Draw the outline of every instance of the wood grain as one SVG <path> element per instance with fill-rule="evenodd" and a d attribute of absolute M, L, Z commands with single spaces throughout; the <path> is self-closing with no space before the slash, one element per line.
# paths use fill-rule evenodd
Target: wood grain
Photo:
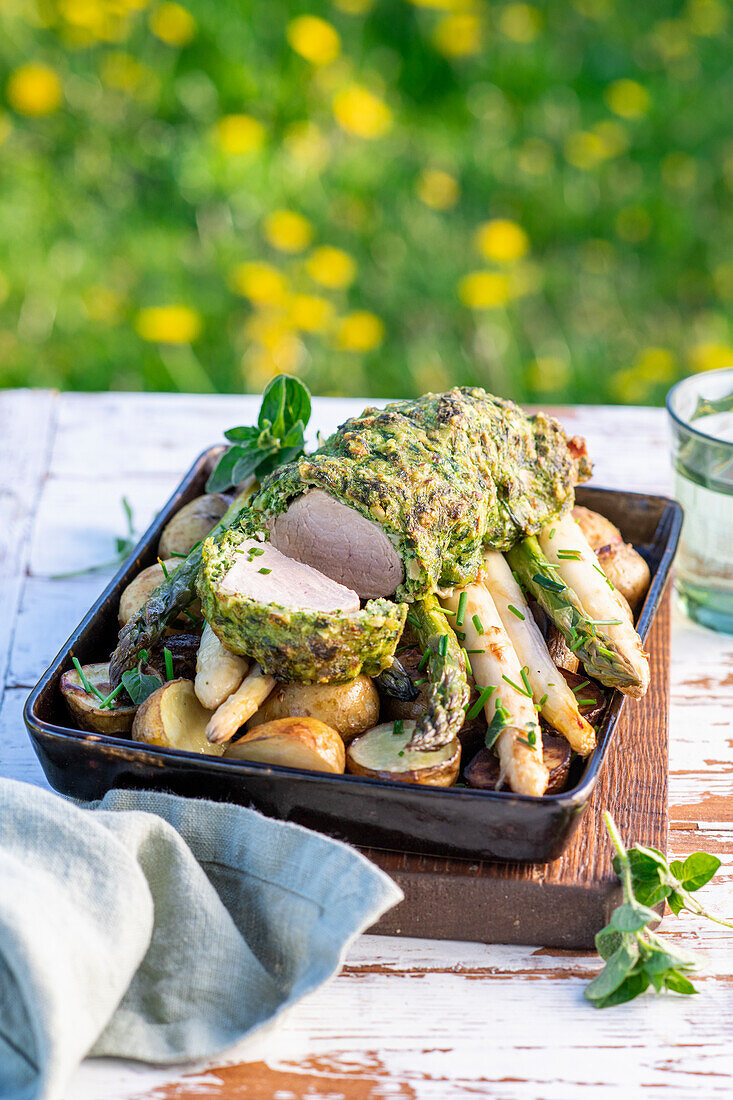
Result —
<path fill-rule="evenodd" d="M 623 836 L 666 851 L 668 822 L 668 740 L 670 593 L 667 589 L 648 638 L 651 669 L 651 688 L 642 702 L 627 701 L 599 781 L 572 842 L 560 858 L 548 864 L 470 862 L 364 849 L 365 854 L 387 872 L 402 888 L 406 900 L 382 917 L 371 931 L 383 934 L 515 944 L 526 943 L 562 947 L 592 947 L 595 932 L 605 925 L 621 893 L 612 866 L 613 849 L 601 816 L 605 808 L 611 811 Z"/>

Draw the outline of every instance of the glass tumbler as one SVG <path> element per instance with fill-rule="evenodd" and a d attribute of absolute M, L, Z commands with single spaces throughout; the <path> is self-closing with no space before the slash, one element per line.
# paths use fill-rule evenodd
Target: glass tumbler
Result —
<path fill-rule="evenodd" d="M 675 472 L 677 498 L 686 512 L 676 566 L 678 592 L 687 614 L 696 621 L 717 631 L 733 633 L 733 367 L 691 376 L 676 384 L 668 393 L 667 404 L 672 433 L 672 459 Z"/>

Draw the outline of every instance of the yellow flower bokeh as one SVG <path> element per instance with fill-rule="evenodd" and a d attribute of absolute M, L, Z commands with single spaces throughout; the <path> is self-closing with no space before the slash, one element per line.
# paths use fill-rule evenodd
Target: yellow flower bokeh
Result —
<path fill-rule="evenodd" d="M 333 102 L 333 109 L 336 120 L 343 130 L 356 136 L 369 140 L 381 137 L 389 131 L 392 125 L 392 112 L 384 101 L 362 85 L 353 83 L 346 86 L 335 95 Z"/>
<path fill-rule="evenodd" d="M 461 57 L 478 53 L 481 47 L 482 28 L 481 19 L 477 15 L 470 13 L 457 13 L 444 16 L 436 25 L 433 31 L 432 39 L 436 49 L 446 57 Z"/>
<path fill-rule="evenodd" d="M 726 28 L 728 20 L 728 11 L 725 4 L 718 0 L 688 0 L 686 7 L 686 18 L 692 32 L 699 36 L 714 36 L 722 33 Z"/>
<path fill-rule="evenodd" d="M 274 211 L 267 215 L 264 222 L 263 230 L 265 238 L 271 246 L 281 251 L 292 253 L 302 252 L 310 244 L 313 237 L 313 228 L 310 222 L 302 215 L 295 211 L 282 209 Z"/>
<path fill-rule="evenodd" d="M 56 72 L 48 66 L 40 63 L 28 63 L 11 73 L 7 83 L 7 101 L 17 113 L 32 117 L 45 116 L 58 110 L 62 101 L 62 89 L 61 82 Z"/>
<path fill-rule="evenodd" d="M 486 258 L 498 263 L 512 263 L 525 256 L 529 248 L 529 239 L 523 228 L 513 221 L 506 219 L 493 219 L 481 225 L 476 232 L 475 239 L 475 245 L 480 254 Z"/>
<path fill-rule="evenodd" d="M 272 265 L 259 261 L 250 261 L 239 264 L 231 274 L 231 286 L 234 291 L 259 306 L 266 306 L 284 308 L 287 304 L 289 297 L 289 285 L 285 275 Z"/>
<path fill-rule="evenodd" d="M 195 19 L 187 9 L 173 0 L 166 0 L 152 11 L 149 18 L 149 26 L 153 33 L 162 41 L 171 47 L 183 47 L 193 40 L 196 34 L 197 26 Z"/>
<path fill-rule="evenodd" d="M 332 322 L 335 311 L 333 303 L 320 296 L 300 293 L 293 296 L 290 302 L 288 317 L 291 324 L 296 328 L 304 332 L 315 333 L 321 333 L 328 330 Z"/>
<path fill-rule="evenodd" d="M 352 283 L 356 275 L 356 264 L 354 260 L 347 252 L 332 246 L 321 246 L 313 251 L 306 261 L 306 271 L 313 280 L 323 286 L 332 289 L 344 289 Z"/>
<path fill-rule="evenodd" d="M 240 113 L 225 115 L 216 122 L 213 132 L 216 142 L 223 152 L 230 155 L 244 155 L 257 151 L 263 146 L 265 139 L 265 129 L 261 122 L 249 115 Z"/>
<path fill-rule="evenodd" d="M 568 384 L 572 375 L 570 365 L 566 360 L 556 356 L 540 356 L 528 365 L 526 379 L 529 386 L 543 393 L 549 393 L 560 389 Z"/>
<path fill-rule="evenodd" d="M 480 310 L 501 308 L 507 304 L 511 297 L 510 280 L 506 273 L 487 271 L 474 271 L 463 277 L 458 284 L 458 295 L 461 301 L 471 309 Z"/>
<path fill-rule="evenodd" d="M 367 311 L 356 311 L 342 318 L 339 323 L 336 337 L 338 347 L 344 350 L 356 352 L 367 352 L 375 349 L 380 346 L 384 339 L 385 331 L 384 324 L 380 318 L 371 312 Z"/>
<path fill-rule="evenodd" d="M 614 113 L 624 118 L 631 119 L 642 117 L 648 112 L 650 105 L 650 97 L 646 88 L 636 81 L 629 79 L 620 79 L 609 85 L 606 89 L 604 95 L 607 104 Z"/>
<path fill-rule="evenodd" d="M 456 205 L 460 195 L 460 186 L 455 177 L 445 171 L 437 169 L 425 169 L 417 179 L 416 189 L 418 197 L 425 205 L 437 210 L 446 210 Z"/>
<path fill-rule="evenodd" d="M 140 337 L 149 342 L 178 345 L 192 343 L 199 335 L 202 328 L 202 319 L 198 312 L 186 305 L 170 305 L 140 309 L 135 320 L 135 329 Z"/>
<path fill-rule="evenodd" d="M 329 64 L 339 56 L 341 45 L 340 36 L 332 24 L 317 16 L 311 15 L 303 15 L 295 18 L 289 22 L 286 31 L 287 40 L 293 50 L 310 63 L 317 66 Z"/>
<path fill-rule="evenodd" d="M 535 40 L 540 33 L 542 26 L 542 16 L 538 9 L 525 3 L 512 3 L 505 6 L 501 11 L 499 19 L 499 29 L 503 35 L 520 44 L 528 44 Z"/>
<path fill-rule="evenodd" d="M 706 371 L 733 367 L 733 347 L 722 343 L 704 342 L 690 349 L 689 356 L 690 364 L 694 371 Z"/>

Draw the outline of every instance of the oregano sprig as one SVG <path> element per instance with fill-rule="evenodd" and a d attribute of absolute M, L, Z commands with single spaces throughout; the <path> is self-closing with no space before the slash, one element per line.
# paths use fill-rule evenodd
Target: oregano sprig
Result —
<path fill-rule="evenodd" d="M 611 814 L 604 811 L 604 820 L 615 850 L 613 865 L 622 885 L 624 902 L 614 910 L 609 924 L 595 936 L 596 949 L 606 964 L 585 990 L 585 996 L 598 1008 L 610 1007 L 631 1000 L 652 986 L 657 993 L 666 990 L 686 995 L 698 993 L 687 975 L 697 967 L 695 957 L 660 940 L 649 927 L 662 919 L 651 907 L 666 900 L 675 916 L 684 909 L 729 927 L 733 925 L 706 912 L 692 895 L 712 878 L 720 866 L 720 859 L 703 852 L 692 853 L 685 861 L 668 861 L 658 849 L 638 845 L 626 850 Z"/>
<path fill-rule="evenodd" d="M 239 484 L 255 474 L 260 480 L 278 466 L 295 459 L 303 453 L 305 444 L 304 433 L 311 414 L 311 399 L 309 389 L 297 378 L 281 373 L 270 382 L 264 392 L 256 426 L 243 426 L 230 429 L 223 434 L 231 444 L 225 451 L 207 482 L 207 492 L 219 492 Z"/>

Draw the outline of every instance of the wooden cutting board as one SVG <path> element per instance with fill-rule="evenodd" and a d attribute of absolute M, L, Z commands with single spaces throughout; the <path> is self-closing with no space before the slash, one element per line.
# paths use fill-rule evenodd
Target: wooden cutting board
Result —
<path fill-rule="evenodd" d="M 390 935 L 571 948 L 592 948 L 594 934 L 605 925 L 622 892 L 612 868 L 613 850 L 602 819 L 603 809 L 610 809 L 626 842 L 650 845 L 666 853 L 668 822 L 668 750 L 670 590 L 668 586 L 647 639 L 651 665 L 651 687 L 642 702 L 628 701 L 608 752 L 604 769 L 571 843 L 560 858 L 547 864 L 477 862 L 366 849 L 364 853 L 394 879 L 406 894 L 403 902 L 384 916 L 369 931 Z"/>

